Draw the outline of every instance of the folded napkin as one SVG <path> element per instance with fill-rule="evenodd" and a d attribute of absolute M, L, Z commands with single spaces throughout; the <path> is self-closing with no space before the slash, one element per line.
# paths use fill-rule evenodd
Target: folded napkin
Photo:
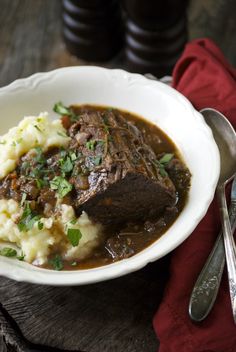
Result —
<path fill-rule="evenodd" d="M 159 352 L 236 352 L 236 326 L 233 322 L 226 271 L 224 274 L 223 281 L 215 304 L 209 316 L 202 323 L 192 323 L 188 315 L 188 307 L 190 295 L 194 284 L 212 248 L 220 227 L 220 220 L 216 201 L 214 199 L 206 215 L 189 238 L 173 252 L 170 267 L 170 278 L 166 288 L 162 302 L 153 320 L 154 328 L 160 342 Z M 208 39 L 200 39 L 187 44 L 182 56 L 177 63 L 173 72 L 173 86 L 188 98 L 198 110 L 205 107 L 215 108 L 225 114 L 236 129 L 236 70 L 230 66 L 217 46 Z"/>

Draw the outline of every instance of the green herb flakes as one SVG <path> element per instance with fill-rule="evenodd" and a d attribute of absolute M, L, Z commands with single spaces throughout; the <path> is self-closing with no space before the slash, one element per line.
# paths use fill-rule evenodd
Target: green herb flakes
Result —
<path fill-rule="evenodd" d="M 77 157 L 75 152 L 70 152 L 70 157 L 72 162 L 73 161 L 77 160 Z"/>
<path fill-rule="evenodd" d="M 160 164 L 159 166 L 159 170 L 162 177 L 167 177 L 168 175 L 168 173 L 167 173 L 163 164 Z"/>
<path fill-rule="evenodd" d="M 22 207 L 24 205 L 27 195 L 24 191 L 22 194 L 22 196 L 20 204 Z"/>
<path fill-rule="evenodd" d="M 66 150 L 62 149 L 60 151 L 60 156 L 61 158 L 65 158 L 67 154 Z"/>
<path fill-rule="evenodd" d="M 43 229 L 44 225 L 41 221 L 38 221 L 38 229 L 41 230 Z"/>
<path fill-rule="evenodd" d="M 38 125 L 34 125 L 34 126 L 41 134 L 43 132 L 39 127 Z"/>
<path fill-rule="evenodd" d="M 20 138 L 16 140 L 17 145 L 18 144 L 22 143 L 23 139 L 24 138 Z"/>
<path fill-rule="evenodd" d="M 59 159 L 60 167 L 61 171 L 64 173 L 68 173 L 72 171 L 73 169 L 73 164 L 70 157 L 68 156 L 64 159 Z"/>
<path fill-rule="evenodd" d="M 20 232 L 23 231 L 28 231 L 33 228 L 35 222 L 39 221 L 41 217 L 38 214 L 31 210 L 29 202 L 25 202 L 25 204 L 23 212 L 20 220 L 18 224 L 17 225 Z"/>
<path fill-rule="evenodd" d="M 17 259 L 21 261 L 24 261 L 25 255 L 22 251 L 21 254 L 17 256 Z"/>
<path fill-rule="evenodd" d="M 75 229 L 69 228 L 67 231 L 67 236 L 69 240 L 73 247 L 78 246 L 79 242 L 82 237 L 82 234 L 80 230 L 79 229 Z"/>
<path fill-rule="evenodd" d="M 59 131 L 58 130 L 57 134 L 62 137 L 66 137 L 65 138 L 69 136 L 65 135 L 67 134 Z"/>
<path fill-rule="evenodd" d="M 30 166 L 30 163 L 28 161 L 24 161 L 21 165 L 21 169 L 25 174 L 27 170 Z"/>
<path fill-rule="evenodd" d="M 78 263 L 75 261 L 70 264 L 72 266 L 76 266 Z"/>
<path fill-rule="evenodd" d="M 95 157 L 88 157 L 89 162 L 95 166 L 99 166 L 100 165 L 102 161 L 102 157 L 101 156 L 97 156 Z"/>
<path fill-rule="evenodd" d="M 163 154 L 165 155 L 158 161 L 162 164 L 167 164 L 171 159 L 172 161 L 172 159 L 174 155 L 175 154 L 169 153 L 165 153 L 167 154 Z"/>
<path fill-rule="evenodd" d="M 79 116 L 78 116 L 73 112 L 71 108 L 66 107 L 61 103 L 63 102 L 59 102 L 54 105 L 53 111 L 59 114 L 60 115 L 64 116 L 65 115 L 69 116 L 72 121 L 75 121 L 79 119 Z"/>
<path fill-rule="evenodd" d="M 55 270 L 59 271 L 63 269 L 63 263 L 62 259 L 60 255 L 56 255 L 54 258 L 49 260 L 49 264 L 51 264 L 54 270 Z"/>
<path fill-rule="evenodd" d="M 51 189 L 56 190 L 58 194 L 59 198 L 62 198 L 72 190 L 72 186 L 66 179 L 61 176 L 55 176 L 51 182 L 50 180 L 50 185 Z"/>
<path fill-rule="evenodd" d="M 3 140 L 1 141 L 0 142 L 1 146 L 2 145 L 6 144 L 6 142 L 7 141 Z"/>
<path fill-rule="evenodd" d="M 35 158 L 34 156 L 34 160 L 35 162 L 43 165 L 46 164 L 46 160 L 43 154 L 43 151 L 41 147 L 35 147 L 34 149 L 36 153 Z"/>
<path fill-rule="evenodd" d="M 104 130 L 107 134 L 109 131 L 109 127 L 106 125 L 104 125 Z"/>
<path fill-rule="evenodd" d="M 86 148 L 92 151 L 94 151 L 95 150 L 96 140 L 91 140 L 86 143 Z"/>
<path fill-rule="evenodd" d="M 174 156 L 175 155 L 171 153 L 167 153 L 163 155 L 160 160 L 156 160 L 155 163 L 155 164 L 158 168 L 161 176 L 163 177 L 167 177 L 168 175 L 167 170 L 166 172 L 165 168 L 169 162 Z"/>
<path fill-rule="evenodd" d="M 17 255 L 17 251 L 14 249 L 10 247 L 5 247 L 1 249 L 0 250 L 0 254 L 1 256 L 10 257 L 16 257 Z"/>
<path fill-rule="evenodd" d="M 103 146 L 104 146 L 105 142 L 105 140 L 98 140 L 97 143 L 98 145 Z"/>
<path fill-rule="evenodd" d="M 53 108 L 53 111 L 61 115 L 66 115 L 70 116 L 71 114 L 71 110 L 63 105 L 62 102 L 59 102 L 55 104 Z"/>
<path fill-rule="evenodd" d="M 47 183 L 45 180 L 41 179 L 36 179 L 35 182 L 36 180 L 36 184 L 38 189 L 42 189 Z"/>

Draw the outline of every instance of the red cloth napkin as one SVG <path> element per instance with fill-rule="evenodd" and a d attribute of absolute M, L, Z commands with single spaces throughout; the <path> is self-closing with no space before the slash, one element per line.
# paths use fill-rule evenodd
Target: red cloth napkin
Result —
<path fill-rule="evenodd" d="M 225 274 L 214 308 L 206 319 L 199 324 L 192 323 L 188 315 L 188 307 L 190 294 L 197 277 L 211 250 L 220 227 L 220 223 L 216 200 L 214 200 L 206 215 L 189 238 L 174 251 L 171 261 L 170 270 L 171 275 L 165 291 L 163 300 L 154 318 L 154 328 L 160 341 L 160 347 L 159 352 L 236 352 L 236 326 L 233 321 L 227 281 L 227 277 Z M 236 129 L 236 70 L 230 66 L 217 46 L 210 39 L 200 39 L 187 44 L 182 56 L 177 63 L 173 72 L 173 86 L 188 98 L 198 110 L 205 107 L 215 108 L 225 114 Z"/>

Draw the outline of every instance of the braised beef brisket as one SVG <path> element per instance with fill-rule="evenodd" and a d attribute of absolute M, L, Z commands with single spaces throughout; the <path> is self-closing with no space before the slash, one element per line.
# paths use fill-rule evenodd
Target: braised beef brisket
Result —
<path fill-rule="evenodd" d="M 162 176 L 156 161 L 156 156 L 150 146 L 145 143 L 144 137 L 134 124 L 126 121 L 118 111 L 95 112 L 85 113 L 81 115 L 79 121 L 71 126 L 69 133 L 72 138 L 70 148 L 78 150 L 81 156 L 80 167 L 76 176 L 72 177 L 71 181 L 74 185 L 76 191 L 75 206 L 78 213 L 85 211 L 93 218 L 103 223 L 116 222 L 122 222 L 145 219 L 163 213 L 166 207 L 173 206 L 176 201 L 176 194 L 174 186 L 168 175 Z M 81 188 L 81 178 L 88 178 L 88 188 Z"/>

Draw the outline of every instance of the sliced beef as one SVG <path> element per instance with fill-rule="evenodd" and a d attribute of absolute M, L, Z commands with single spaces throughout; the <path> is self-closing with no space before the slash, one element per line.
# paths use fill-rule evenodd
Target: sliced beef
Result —
<path fill-rule="evenodd" d="M 95 112 L 85 113 L 81 115 L 79 121 L 71 126 L 69 132 L 72 139 L 70 148 L 77 151 L 81 157 L 78 166 L 76 177 L 87 172 L 88 183 L 83 181 L 87 186 L 81 188 L 81 178 L 78 179 L 78 188 L 75 175 L 74 174 L 72 180 L 76 188 L 75 206 L 78 213 L 85 211 L 93 218 L 105 224 L 111 222 L 122 222 L 145 219 L 163 213 L 166 207 L 170 207 L 174 205 L 176 201 L 175 187 L 169 177 L 161 175 L 158 165 L 156 162 L 156 156 L 152 149 L 145 142 L 144 137 L 135 125 L 126 121 L 118 111 L 113 112 Z"/>

